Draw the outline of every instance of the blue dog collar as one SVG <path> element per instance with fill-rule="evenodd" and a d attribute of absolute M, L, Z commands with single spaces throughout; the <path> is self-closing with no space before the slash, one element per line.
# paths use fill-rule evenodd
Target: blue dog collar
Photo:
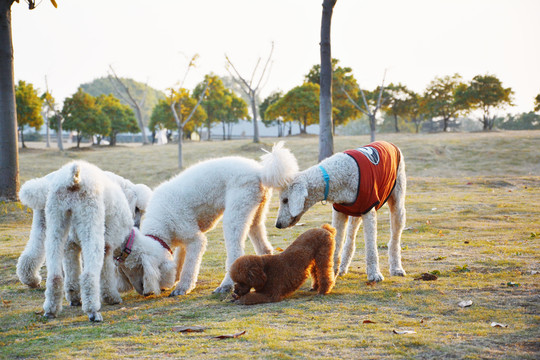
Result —
<path fill-rule="evenodd" d="M 319 165 L 320 170 L 321 169 L 325 183 L 324 198 L 322 202 L 324 204 L 326 204 L 327 197 L 329 192 L 329 180 L 330 180 L 329 176 L 327 172 L 323 167 Z"/>

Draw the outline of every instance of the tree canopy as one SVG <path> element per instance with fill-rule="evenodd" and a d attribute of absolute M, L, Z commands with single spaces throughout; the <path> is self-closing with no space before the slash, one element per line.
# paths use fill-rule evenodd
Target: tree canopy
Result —
<path fill-rule="evenodd" d="M 109 133 L 107 134 L 110 138 L 110 145 L 112 146 L 116 145 L 116 140 L 117 134 L 125 132 L 135 133 L 139 131 L 139 129 L 133 110 L 128 105 L 122 104 L 114 95 L 110 94 L 108 95 L 99 95 L 96 100 L 96 104 L 104 117 L 108 119 L 110 126 Z"/>
<path fill-rule="evenodd" d="M 443 131 L 448 131 L 449 123 L 451 119 L 455 119 L 460 114 L 467 110 L 468 106 L 466 102 L 457 100 L 455 96 L 456 90 L 463 87 L 462 77 L 457 73 L 452 76 L 436 77 L 427 87 L 425 96 L 426 100 L 426 110 L 431 117 L 439 117 L 443 122 Z"/>
<path fill-rule="evenodd" d="M 508 105 L 512 105 L 512 96 L 513 92 L 511 88 L 504 88 L 500 80 L 496 77 L 492 75 L 477 75 L 467 84 L 460 84 L 455 90 L 455 99 L 457 103 L 462 105 L 463 108 L 471 110 L 480 110 L 483 114 L 481 120 L 484 130 L 491 130 L 494 124 L 496 115 L 492 114 L 494 109 L 502 108 Z"/>
<path fill-rule="evenodd" d="M 319 117 L 319 84 L 307 82 L 302 85 L 296 87 L 292 89 L 276 102 L 270 105 L 266 111 L 265 117 L 274 119 L 280 117 L 287 122 L 298 121 L 301 134 L 306 132 L 307 125 L 318 123 Z"/>
<path fill-rule="evenodd" d="M 21 138 L 22 146 L 25 147 L 24 140 L 24 127 L 27 126 L 32 127 L 39 131 L 44 122 L 43 117 L 41 113 L 43 102 L 42 98 L 38 94 L 37 89 L 34 89 L 33 84 L 20 80 L 15 87 L 16 109 L 18 126 L 21 133 Z"/>

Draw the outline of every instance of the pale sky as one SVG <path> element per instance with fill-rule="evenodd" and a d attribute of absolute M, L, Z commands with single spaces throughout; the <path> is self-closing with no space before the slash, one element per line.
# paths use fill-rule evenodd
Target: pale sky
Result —
<path fill-rule="evenodd" d="M 319 44 L 322 0 L 152 0 L 57 0 L 58 8 L 54 9 L 49 0 L 43 0 L 35 10 L 29 11 L 25 1 L 12 5 L 12 25 L 15 56 L 15 79 L 30 82 L 41 90 L 45 90 L 45 75 L 54 96 L 60 101 L 76 92 L 79 85 L 107 75 L 110 64 L 119 76 L 132 78 L 162 91 L 177 84 L 183 76 L 190 57 L 197 52 L 200 56 L 196 68 L 190 72 L 185 86 L 192 89 L 209 72 L 223 76 L 228 74 L 225 68 L 226 53 L 244 77 L 249 77 L 259 57 L 266 61 L 273 40 L 275 46 L 270 75 L 261 93 L 261 99 L 278 89 L 285 92 L 300 84 L 311 67 L 320 62 Z M 332 20 L 332 56 L 339 59 L 341 65 L 351 67 L 362 88 L 372 89 L 380 84 L 385 68 L 388 82 L 401 83 L 421 93 L 434 77 L 460 73 L 467 82 L 480 73 L 498 76 L 505 87 L 511 87 L 515 92 L 515 106 L 499 113 L 532 111 L 534 97 L 540 93 L 540 0 L 337 0 Z"/>

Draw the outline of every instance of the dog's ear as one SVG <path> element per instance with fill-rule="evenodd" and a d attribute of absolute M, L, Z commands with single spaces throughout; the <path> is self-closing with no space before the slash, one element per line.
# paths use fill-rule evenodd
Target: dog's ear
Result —
<path fill-rule="evenodd" d="M 247 270 L 247 277 L 251 286 L 257 291 L 262 290 L 267 281 L 267 277 L 264 271 L 264 266 L 262 260 L 258 258 L 252 262 Z"/>
<path fill-rule="evenodd" d="M 288 200 L 290 216 L 294 217 L 300 215 L 304 209 L 305 201 L 308 196 L 307 185 L 302 181 L 298 181 L 300 182 L 293 183 L 291 187 Z"/>

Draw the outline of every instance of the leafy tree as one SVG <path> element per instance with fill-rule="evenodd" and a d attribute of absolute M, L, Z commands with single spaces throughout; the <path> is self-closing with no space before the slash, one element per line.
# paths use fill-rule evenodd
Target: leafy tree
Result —
<path fill-rule="evenodd" d="M 110 131 L 108 135 L 110 139 L 110 146 L 115 146 L 117 142 L 117 136 L 119 133 L 126 132 L 134 133 L 139 131 L 139 129 L 133 110 L 127 105 L 122 104 L 114 95 L 110 94 L 108 95 L 99 95 L 97 98 L 96 103 L 104 117 L 108 119 L 110 123 Z"/>
<path fill-rule="evenodd" d="M 33 85 L 24 81 L 20 80 L 15 88 L 17 116 L 18 127 L 21 134 L 22 147 L 25 148 L 24 137 L 24 127 L 29 126 L 39 130 L 44 122 L 41 112 L 43 101 L 38 94 L 37 90 L 33 88 Z"/>
<path fill-rule="evenodd" d="M 426 90 L 426 109 L 431 117 L 438 117 L 442 119 L 443 123 L 443 131 L 448 131 L 449 122 L 467 110 L 468 106 L 465 102 L 457 100 L 455 96 L 456 90 L 463 87 L 460 74 L 454 74 L 453 76 L 437 77 L 431 81 Z"/>
<path fill-rule="evenodd" d="M 394 129 L 396 133 L 400 132 L 398 121 L 398 118 L 405 118 L 408 114 L 411 94 L 405 85 L 399 84 L 395 85 L 391 83 L 387 86 L 385 90 L 385 94 L 387 95 L 386 100 L 381 109 L 394 118 Z"/>
<path fill-rule="evenodd" d="M 13 49 L 11 25 L 11 7 L 14 2 L 19 0 L 0 0 L 0 201 L 5 200 L 16 201 L 19 188 L 19 169 L 17 137 L 17 121 L 15 93 L 15 86 L 13 64 Z M 30 10 L 35 8 L 35 0 L 27 0 Z M 55 0 L 50 0 L 54 7 L 57 6 Z"/>
<path fill-rule="evenodd" d="M 221 121 L 221 119 L 225 117 L 226 111 L 225 112 L 226 107 L 230 105 L 231 98 L 227 96 L 229 91 L 224 86 L 223 82 L 218 76 L 211 74 L 205 76 L 204 81 L 198 84 L 193 91 L 193 96 L 197 98 L 204 93 L 201 104 L 207 114 L 206 123 L 205 123 L 207 130 L 207 140 L 211 140 L 211 128 L 213 123 Z"/>
<path fill-rule="evenodd" d="M 305 134 L 307 126 L 319 122 L 319 85 L 312 83 L 304 83 L 303 85 L 295 87 L 285 94 L 281 99 L 269 106 L 264 116 L 275 118 L 282 117 L 284 121 L 298 121 L 299 125 L 300 133 Z"/>
<path fill-rule="evenodd" d="M 536 112 L 540 112 L 540 94 L 538 94 L 535 98 L 535 104 L 534 111 Z"/>
<path fill-rule="evenodd" d="M 352 93 L 356 92 L 358 88 L 358 84 L 352 73 L 352 68 L 338 66 L 340 60 L 336 59 L 332 59 L 332 84 L 333 88 L 332 93 L 332 105 L 333 111 L 332 116 L 334 131 L 336 126 L 340 125 L 344 125 L 350 120 L 358 117 L 360 113 L 352 103 L 348 99 L 345 92 Z M 307 82 L 319 84 L 320 80 L 320 65 L 314 65 L 305 78 Z"/>
<path fill-rule="evenodd" d="M 279 118 L 274 118 L 266 116 L 267 109 L 273 104 L 277 102 L 284 94 L 280 91 L 276 91 L 271 94 L 266 98 L 263 101 L 260 105 L 259 109 L 262 121 L 267 127 L 276 124 L 278 129 L 278 137 L 283 137 L 283 123 L 282 118 L 278 117 Z"/>
<path fill-rule="evenodd" d="M 405 101 L 405 115 L 408 121 L 412 123 L 415 127 L 416 133 L 419 133 L 420 127 L 425 120 L 426 116 L 426 101 L 425 97 L 409 89 L 408 93 L 408 97 Z"/>
<path fill-rule="evenodd" d="M 224 139 L 231 139 L 232 128 L 233 124 L 237 123 L 241 119 L 245 119 L 249 118 L 248 113 L 248 109 L 247 104 L 242 98 L 238 96 L 232 91 L 228 90 L 228 94 L 226 96 L 230 97 L 230 101 L 226 102 L 228 106 L 224 110 L 223 116 L 221 119 L 223 127 L 223 135 Z"/>
<path fill-rule="evenodd" d="M 65 99 L 62 111 L 62 115 L 64 119 L 63 128 L 69 131 L 77 131 L 77 148 L 79 148 L 83 136 L 91 137 L 95 134 L 104 135 L 109 134 L 111 128 L 110 121 L 102 113 L 99 107 L 96 103 L 96 98 L 86 93 L 80 87 L 77 92 L 71 97 Z"/>
<path fill-rule="evenodd" d="M 492 75 L 476 75 L 468 85 L 461 84 L 456 88 L 455 93 L 456 102 L 463 105 L 466 109 L 474 110 L 478 109 L 482 111 L 482 117 L 480 121 L 483 125 L 483 131 L 492 130 L 496 116 L 492 114 L 494 109 L 501 108 L 508 105 L 512 105 L 512 97 L 513 91 L 509 88 L 504 88 L 500 80 L 496 77 Z"/>

